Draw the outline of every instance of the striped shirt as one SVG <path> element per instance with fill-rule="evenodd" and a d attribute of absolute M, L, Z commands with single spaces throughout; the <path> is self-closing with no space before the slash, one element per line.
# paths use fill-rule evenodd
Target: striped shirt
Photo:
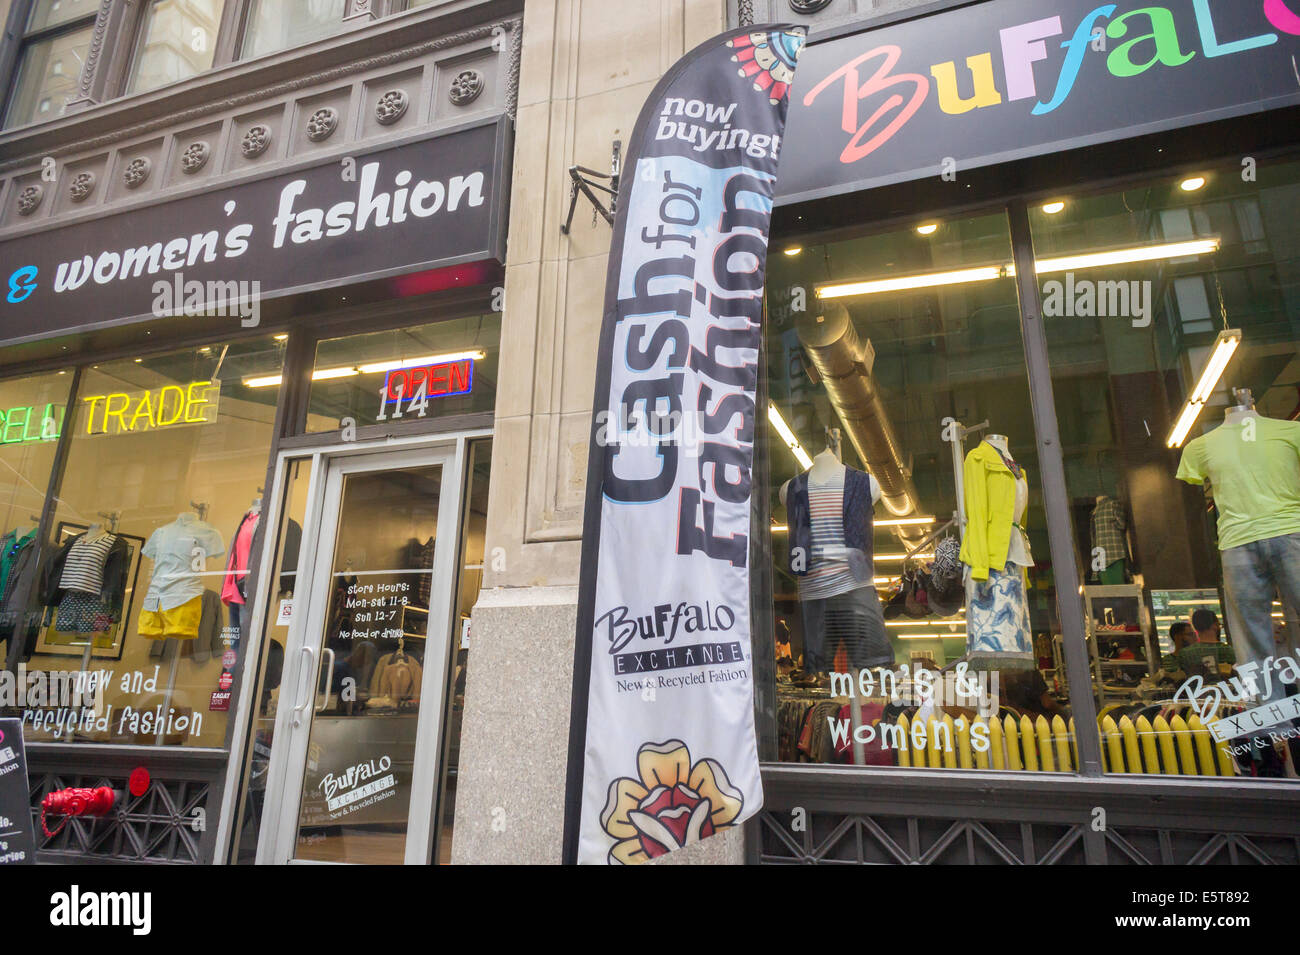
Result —
<path fill-rule="evenodd" d="M 825 484 L 814 484 L 810 479 L 808 489 L 812 546 L 807 574 L 798 578 L 798 591 L 801 600 L 824 599 L 851 591 L 866 585 L 855 578 L 848 565 L 843 523 L 844 472 L 840 471 L 838 475 Z"/>
<path fill-rule="evenodd" d="M 91 540 L 84 535 L 74 542 L 66 558 L 58 586 L 63 589 L 98 594 L 103 590 L 104 569 L 110 552 L 117 539 L 113 534 L 104 534 Z"/>

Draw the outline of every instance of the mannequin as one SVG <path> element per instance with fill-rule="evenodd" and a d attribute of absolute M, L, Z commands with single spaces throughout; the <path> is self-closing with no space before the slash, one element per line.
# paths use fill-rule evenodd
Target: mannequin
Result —
<path fill-rule="evenodd" d="M 1121 502 L 1107 495 L 1098 495 L 1090 517 L 1092 543 L 1094 560 L 1102 566 L 1098 572 L 1100 583 L 1104 585 L 1121 585 L 1126 583 L 1129 557 L 1126 537 L 1127 519 Z"/>
<path fill-rule="evenodd" d="M 1280 420 L 1257 414 L 1249 389 L 1234 389 L 1235 404 L 1226 411 L 1224 424 L 1192 440 L 1185 447 L 1175 477 L 1196 486 L 1209 482 L 1218 514 L 1217 527 L 1224 579 L 1225 614 L 1239 666 L 1250 662 L 1260 666 L 1253 681 L 1261 703 L 1275 702 L 1288 696 L 1275 670 L 1264 671 L 1265 660 L 1280 656 L 1273 637 L 1272 602 L 1276 594 L 1291 608 L 1300 608 L 1300 422 Z M 1294 655 L 1295 647 L 1280 652 Z"/>
<path fill-rule="evenodd" d="M 815 457 L 808 471 L 786 483 L 778 493 L 790 516 L 788 566 L 798 582 L 803 620 L 805 670 L 827 674 L 837 645 L 843 641 L 851 666 L 858 668 L 893 665 L 893 653 L 885 632 L 883 616 L 874 585 L 872 510 L 881 493 L 878 482 L 867 473 L 846 467 L 839 458 L 839 431 L 828 429 L 828 446 Z"/>
<path fill-rule="evenodd" d="M 966 565 L 965 576 L 967 607 L 967 659 L 975 669 L 1026 669 L 1034 666 L 1032 635 L 1030 631 L 1025 568 L 1033 565 L 1029 543 L 1022 524 L 1028 501 L 1028 484 L 1024 469 L 1014 461 L 1006 435 L 990 434 L 966 456 L 963 473 L 966 530 L 959 559 Z"/>
<path fill-rule="evenodd" d="M 145 544 L 142 553 L 153 562 L 153 570 L 137 624 L 137 633 L 148 639 L 161 640 L 170 638 L 192 640 L 214 623 L 220 612 L 211 596 L 207 595 L 195 563 L 205 569 L 207 558 L 218 557 L 225 553 L 225 545 L 217 529 L 203 521 L 197 513 L 188 511 L 179 514 L 175 520 L 154 530 Z M 206 616 L 208 627 L 202 626 Z"/>

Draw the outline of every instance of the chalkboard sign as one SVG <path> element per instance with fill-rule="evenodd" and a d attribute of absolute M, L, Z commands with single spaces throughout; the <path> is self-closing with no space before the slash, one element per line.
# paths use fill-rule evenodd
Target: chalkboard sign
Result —
<path fill-rule="evenodd" d="M 29 799 L 29 788 L 21 724 L 19 719 L 0 719 L 0 865 L 17 864 L 35 864 L 36 848 Z"/>

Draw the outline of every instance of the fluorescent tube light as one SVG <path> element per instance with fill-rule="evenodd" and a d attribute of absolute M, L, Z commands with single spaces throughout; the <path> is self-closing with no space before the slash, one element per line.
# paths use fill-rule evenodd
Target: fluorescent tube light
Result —
<path fill-rule="evenodd" d="M 1214 253 L 1220 248 L 1220 238 L 1210 238 L 1124 248 L 1036 260 L 1035 273 L 1042 274 L 1179 258 Z M 817 289 L 817 297 L 824 299 L 935 287 L 1012 277 L 1016 274 L 1014 263 L 902 276 L 893 278 L 826 284 Z"/>
<path fill-rule="evenodd" d="M 817 297 L 824 299 L 953 285 L 997 279 L 1005 275 L 1005 266 L 992 265 L 965 269 L 918 274 L 893 278 L 842 283 L 823 286 L 817 289 Z"/>
<path fill-rule="evenodd" d="M 313 371 L 311 380 L 328 380 L 354 376 L 358 374 L 373 374 L 401 368 L 419 367 L 466 359 L 481 360 L 486 357 L 486 352 L 480 349 L 406 359 L 399 359 L 357 366 L 323 368 Z M 243 385 L 252 388 L 276 386 L 282 383 L 282 376 L 278 375 L 243 378 Z"/>
<path fill-rule="evenodd" d="M 486 353 L 482 350 L 468 350 L 464 351 L 407 359 L 400 359 L 362 365 L 357 369 L 363 374 L 369 374 L 383 372 L 391 370 L 425 366 L 467 359 L 476 360 L 482 360 Z"/>
<path fill-rule="evenodd" d="M 783 441 L 804 469 L 811 467 L 812 459 L 802 447 L 774 404 L 769 402 L 768 416 L 771 423 Z"/>
<path fill-rule="evenodd" d="M 1217 387 L 1218 383 L 1233 355 L 1241 342 L 1241 330 L 1229 329 L 1220 332 L 1209 357 L 1195 387 L 1189 395 L 1180 412 L 1167 440 L 1167 446 L 1172 449 L 1181 446 L 1204 408 L 1206 403 Z"/>

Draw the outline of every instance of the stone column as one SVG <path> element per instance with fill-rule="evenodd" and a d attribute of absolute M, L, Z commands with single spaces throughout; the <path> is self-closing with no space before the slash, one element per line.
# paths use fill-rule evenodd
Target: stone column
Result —
<path fill-rule="evenodd" d="M 501 353 L 485 554 L 485 587 L 473 612 L 452 854 L 454 863 L 559 863 L 561 855 L 580 545 L 596 354 L 611 230 L 581 198 L 569 237 L 559 234 L 568 203 L 570 164 L 607 171 L 615 138 L 628 144 L 637 115 L 658 79 L 685 51 L 725 29 L 725 0 L 654 0 L 633 4 L 611 4 L 602 0 L 531 0 L 525 4 Z M 680 855 L 708 861 L 741 861 L 741 839 L 718 837 Z"/>

